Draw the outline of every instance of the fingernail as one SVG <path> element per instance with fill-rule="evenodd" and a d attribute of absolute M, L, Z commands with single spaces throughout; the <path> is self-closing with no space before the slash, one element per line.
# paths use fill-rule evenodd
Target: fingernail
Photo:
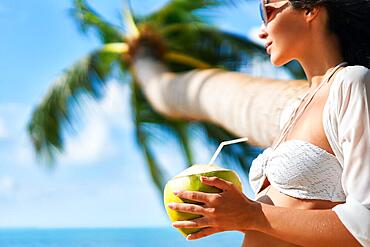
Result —
<path fill-rule="evenodd" d="M 180 191 L 174 191 L 173 193 L 174 195 L 178 195 Z"/>
<path fill-rule="evenodd" d="M 171 203 L 167 204 L 168 207 L 171 208 L 174 206 L 174 203 Z"/>
<path fill-rule="evenodd" d="M 190 234 L 185 238 L 188 240 L 193 240 L 193 236 L 194 235 Z"/>

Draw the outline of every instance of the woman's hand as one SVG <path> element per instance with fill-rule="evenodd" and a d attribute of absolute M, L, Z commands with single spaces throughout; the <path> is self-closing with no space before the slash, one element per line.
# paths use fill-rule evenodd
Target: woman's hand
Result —
<path fill-rule="evenodd" d="M 217 187 L 223 191 L 220 193 L 209 193 L 189 191 L 183 191 L 175 192 L 174 194 L 181 198 L 195 201 L 203 203 L 203 206 L 186 203 L 171 203 L 167 206 L 172 209 L 178 211 L 202 215 L 203 217 L 187 221 L 177 221 L 173 223 L 173 227 L 180 228 L 205 228 L 197 232 L 187 236 L 188 241 L 208 236 L 218 232 L 235 230 L 244 232 L 253 228 L 255 217 L 258 211 L 258 203 L 250 200 L 232 184 L 232 183 L 216 177 L 201 177 L 201 182 L 207 185 Z"/>

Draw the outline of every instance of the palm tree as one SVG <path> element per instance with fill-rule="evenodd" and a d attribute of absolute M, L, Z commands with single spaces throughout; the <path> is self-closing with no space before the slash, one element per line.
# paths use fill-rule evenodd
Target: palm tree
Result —
<path fill-rule="evenodd" d="M 35 109 L 27 128 L 37 155 L 48 164 L 54 164 L 56 153 L 64 151 L 64 131 L 73 126 L 73 121 L 76 117 L 76 108 L 82 106 L 81 96 L 86 95 L 98 100 L 104 96 L 104 88 L 111 77 L 117 77 L 130 85 L 132 114 L 135 125 L 137 143 L 143 154 L 154 183 L 161 192 L 165 182 L 168 178 L 158 162 L 152 148 L 152 140 L 168 133 L 177 140 L 189 165 L 193 163 L 192 149 L 190 139 L 198 131 L 205 133 L 207 142 L 214 146 L 224 140 L 232 139 L 238 136 L 249 136 L 252 144 L 259 146 L 268 146 L 277 131 L 277 123 L 282 108 L 305 90 L 305 84 L 301 81 L 282 81 L 251 77 L 228 70 L 237 70 L 253 56 L 263 56 L 263 49 L 249 40 L 234 34 L 219 30 L 208 23 L 199 10 L 226 4 L 221 0 L 201 0 L 197 1 L 173 0 L 156 12 L 144 17 L 133 17 L 129 7 L 123 8 L 124 28 L 121 30 L 105 20 L 83 0 L 74 0 L 73 14 L 80 29 L 84 33 L 93 30 L 99 36 L 102 46 L 74 64 L 54 83 L 42 101 Z M 249 160 L 245 157 L 255 157 L 259 151 L 246 144 L 228 147 L 223 152 L 224 164 L 235 164 L 247 172 L 249 167 Z M 302 75 L 300 69 L 293 63 L 287 66 L 295 76 Z M 228 110 L 224 102 L 229 102 L 233 106 L 246 101 L 238 108 L 233 107 Z M 237 109 L 245 112 L 245 119 L 240 119 L 240 111 L 235 115 Z M 240 128 L 240 123 L 245 123 L 245 128 Z M 267 103 L 266 96 L 273 99 Z M 228 90 L 229 95 L 223 95 Z M 232 100 L 230 95 L 235 96 Z"/>

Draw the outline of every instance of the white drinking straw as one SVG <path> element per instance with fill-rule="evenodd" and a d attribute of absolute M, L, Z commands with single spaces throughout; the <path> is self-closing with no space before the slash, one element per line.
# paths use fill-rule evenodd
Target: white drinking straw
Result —
<path fill-rule="evenodd" d="M 215 161 L 222 148 L 227 145 L 233 144 L 246 141 L 249 139 L 245 137 L 246 138 L 241 138 L 233 140 L 227 141 L 222 142 L 219 146 L 214 154 L 208 164 L 210 165 L 211 164 Z"/>

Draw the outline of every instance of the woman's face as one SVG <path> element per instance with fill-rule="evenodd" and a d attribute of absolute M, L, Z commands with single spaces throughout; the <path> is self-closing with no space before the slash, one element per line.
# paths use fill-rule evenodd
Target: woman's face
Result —
<path fill-rule="evenodd" d="M 261 27 L 259 35 L 260 38 L 266 40 L 266 50 L 270 57 L 272 63 L 276 66 L 281 66 L 289 62 L 294 59 L 298 59 L 304 52 L 306 50 L 305 37 L 307 29 L 307 23 L 304 17 L 304 12 L 301 10 L 295 10 L 289 3 L 278 9 L 274 9 L 272 8 L 268 9 L 269 14 L 269 18 L 267 23 Z"/>

